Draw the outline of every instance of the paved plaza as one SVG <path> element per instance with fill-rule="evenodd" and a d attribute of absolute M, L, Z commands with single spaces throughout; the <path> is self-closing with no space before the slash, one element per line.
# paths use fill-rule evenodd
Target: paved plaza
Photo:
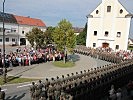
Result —
<path fill-rule="evenodd" d="M 39 64 L 35 64 L 30 66 L 21 66 L 9 68 L 12 71 L 9 71 L 7 75 L 10 76 L 18 76 L 26 78 L 30 78 L 41 79 L 49 78 L 58 76 L 61 77 L 61 75 L 65 75 L 66 76 L 68 74 L 74 73 L 86 70 L 97 67 L 102 66 L 110 63 L 108 62 L 96 59 L 91 58 L 91 57 L 78 54 L 76 54 L 73 56 L 76 60 L 75 61 L 75 66 L 70 68 L 61 68 L 53 66 L 52 62 L 48 62 Z"/>

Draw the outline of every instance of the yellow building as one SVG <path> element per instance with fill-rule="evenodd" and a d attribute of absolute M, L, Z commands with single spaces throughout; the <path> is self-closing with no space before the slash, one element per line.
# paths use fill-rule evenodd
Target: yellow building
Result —
<path fill-rule="evenodd" d="M 109 47 L 113 49 L 114 50 L 127 50 L 128 44 L 128 39 L 130 27 L 131 19 L 133 16 L 133 15 L 128 12 L 119 1 L 120 0 L 102 0 L 102 2 L 91 14 L 87 16 L 88 22 L 87 32 L 86 45 L 88 47 L 96 48 L 98 47 L 102 47 L 104 48 Z"/>

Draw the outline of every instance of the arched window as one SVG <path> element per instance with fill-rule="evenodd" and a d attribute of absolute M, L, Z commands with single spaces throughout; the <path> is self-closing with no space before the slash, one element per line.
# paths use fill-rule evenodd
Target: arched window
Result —
<path fill-rule="evenodd" d="M 98 12 L 100 11 L 96 10 L 96 14 L 100 13 Z"/>
<path fill-rule="evenodd" d="M 111 6 L 107 6 L 107 12 L 111 12 Z"/>
<path fill-rule="evenodd" d="M 124 13 L 123 12 L 122 8 L 120 11 L 120 14 Z"/>

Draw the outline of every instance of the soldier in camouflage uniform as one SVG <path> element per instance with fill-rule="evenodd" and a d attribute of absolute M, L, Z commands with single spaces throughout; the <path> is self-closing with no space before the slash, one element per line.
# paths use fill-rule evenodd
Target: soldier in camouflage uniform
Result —
<path fill-rule="evenodd" d="M 31 100 L 34 100 L 35 96 L 34 98 L 34 94 L 36 87 L 36 86 L 34 82 L 33 81 L 31 87 L 30 85 L 30 90 Z"/>
<path fill-rule="evenodd" d="M 0 89 L 0 100 L 5 100 L 5 92 L 3 91 L 1 91 L 1 86 Z"/>

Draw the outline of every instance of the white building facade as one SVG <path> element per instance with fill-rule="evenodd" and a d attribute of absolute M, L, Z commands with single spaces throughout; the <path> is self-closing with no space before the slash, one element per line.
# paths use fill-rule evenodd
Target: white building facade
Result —
<path fill-rule="evenodd" d="M 109 47 L 116 51 L 117 50 L 127 50 L 128 44 L 128 39 L 130 27 L 131 17 L 132 19 L 132 14 L 129 13 L 118 0 L 102 0 L 102 2 L 91 14 L 87 16 L 88 20 L 87 24 L 87 34 L 86 43 L 86 47 L 90 47 L 95 48 L 102 47 L 104 48 Z"/>
<path fill-rule="evenodd" d="M 0 45 L 3 45 L 3 16 L 4 16 L 5 30 L 5 45 L 30 45 L 28 41 L 25 36 L 26 34 L 27 33 L 33 29 L 35 27 L 39 28 L 43 31 L 46 31 L 46 25 L 39 19 L 32 18 L 28 17 L 19 16 L 5 13 L 4 15 L 3 13 L 1 11 L 0 13 Z"/>

